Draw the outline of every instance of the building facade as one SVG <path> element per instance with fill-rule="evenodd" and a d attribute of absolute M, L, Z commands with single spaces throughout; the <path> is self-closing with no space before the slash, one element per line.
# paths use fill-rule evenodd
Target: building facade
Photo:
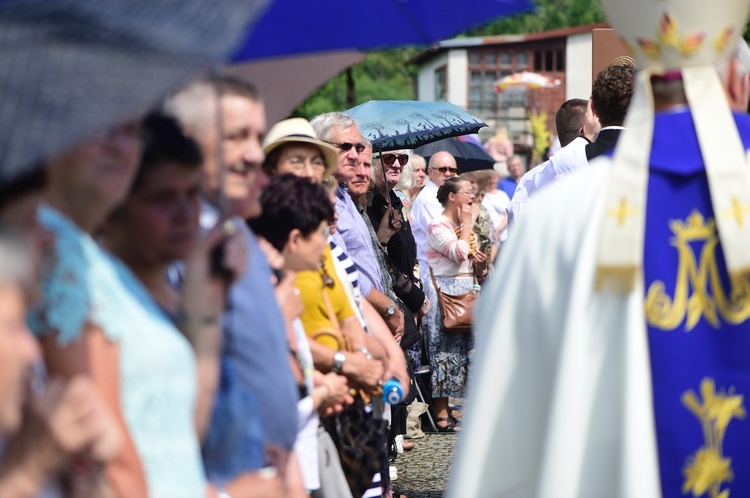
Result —
<path fill-rule="evenodd" d="M 447 101 L 460 106 L 484 120 L 493 128 L 507 127 L 515 143 L 523 145 L 529 142 L 528 112 L 546 112 L 551 127 L 553 126 L 554 114 L 564 101 L 571 98 L 589 98 L 591 89 L 592 45 L 592 29 L 607 27 L 605 23 L 531 34 L 465 38 L 442 41 L 417 55 L 409 62 L 418 65 L 417 99 L 425 101 Z M 502 77 L 524 70 L 535 72 L 561 81 L 561 86 L 549 89 L 507 89 L 501 93 L 496 92 L 494 83 Z"/>

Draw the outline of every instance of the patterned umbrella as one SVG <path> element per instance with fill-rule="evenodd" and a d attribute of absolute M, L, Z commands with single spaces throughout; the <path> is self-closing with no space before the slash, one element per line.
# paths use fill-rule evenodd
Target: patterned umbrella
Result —
<path fill-rule="evenodd" d="M 412 149 L 441 139 L 474 133 L 487 125 L 471 114 L 456 105 L 445 102 L 397 101 L 368 101 L 345 112 L 358 122 L 362 134 L 373 143 L 374 149 L 384 151 L 402 149 Z"/>
<path fill-rule="evenodd" d="M 77 0 L 0 0 L 0 157 L 0 181 L 7 182 L 22 175 L 48 156 L 66 149 L 82 138 L 106 129 L 118 119 L 137 115 L 168 92 L 194 76 L 225 61 L 245 31 L 266 5 L 268 0 Z"/>
<path fill-rule="evenodd" d="M 507 88 L 512 87 L 518 87 L 536 89 L 557 87 L 561 84 L 561 80 L 551 78 L 538 73 L 523 71 L 522 72 L 514 73 L 502 78 L 494 83 L 497 93 L 500 93 Z"/>

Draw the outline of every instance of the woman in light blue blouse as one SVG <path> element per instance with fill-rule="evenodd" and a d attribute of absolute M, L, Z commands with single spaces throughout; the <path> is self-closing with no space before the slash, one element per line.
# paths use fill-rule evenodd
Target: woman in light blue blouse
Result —
<path fill-rule="evenodd" d="M 39 222 L 56 235 L 56 242 L 44 265 L 41 286 L 43 299 L 30 315 L 31 328 L 41 339 L 46 363 L 51 373 L 66 376 L 82 373 L 90 375 L 127 435 L 122 455 L 104 468 L 109 481 L 119 497 L 206 497 L 206 491 L 194 421 L 196 386 L 195 360 L 189 344 L 127 268 L 98 245 L 92 237 L 115 206 L 122 201 L 129 189 L 137 166 L 140 147 L 138 126 L 129 123 L 116 126 L 105 134 L 90 139 L 48 161 L 48 183 L 45 193 L 46 205 L 39 209 Z"/>

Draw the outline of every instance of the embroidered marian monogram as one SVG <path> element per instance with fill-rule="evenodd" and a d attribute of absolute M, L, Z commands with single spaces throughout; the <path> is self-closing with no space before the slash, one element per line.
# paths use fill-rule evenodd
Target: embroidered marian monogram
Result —
<path fill-rule="evenodd" d="M 748 295 L 727 295 L 722 286 L 716 256 L 716 250 L 718 242 L 715 221 L 710 218 L 706 221 L 698 211 L 693 211 L 686 221 L 674 220 L 669 223 L 674 236 L 670 242 L 678 251 L 678 267 L 675 283 L 674 296 L 670 297 L 665 290 L 666 286 L 663 281 L 654 281 L 649 288 L 646 297 L 645 308 L 648 324 L 663 330 L 675 330 L 686 318 L 685 331 L 692 331 L 702 316 L 715 328 L 719 327 L 721 319 L 730 324 L 739 324 L 750 318 L 750 299 Z M 703 242 L 699 260 L 697 261 L 691 243 Z"/>
<path fill-rule="evenodd" d="M 689 457 L 683 470 L 685 478 L 682 491 L 684 495 L 690 492 L 696 497 L 706 494 L 711 498 L 729 498 L 729 489 L 720 490 L 724 482 L 732 480 L 734 476 L 731 466 L 731 459 L 724 456 L 722 448 L 727 426 L 733 418 L 744 419 L 746 414 L 743 404 L 743 396 L 734 394 L 732 387 L 727 394 L 722 392 L 716 393 L 714 379 L 704 378 L 699 386 L 704 401 L 700 403 L 695 392 L 690 390 L 682 394 L 682 403 L 700 421 L 706 444 Z"/>

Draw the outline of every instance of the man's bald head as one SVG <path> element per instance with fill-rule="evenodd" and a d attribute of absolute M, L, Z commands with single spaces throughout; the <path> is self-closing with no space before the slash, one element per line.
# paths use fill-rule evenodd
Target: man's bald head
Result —
<path fill-rule="evenodd" d="M 439 187 L 449 178 L 454 177 L 457 173 L 456 160 L 449 152 L 441 151 L 432 156 L 429 161 L 428 168 L 428 174 L 431 181 Z"/>

